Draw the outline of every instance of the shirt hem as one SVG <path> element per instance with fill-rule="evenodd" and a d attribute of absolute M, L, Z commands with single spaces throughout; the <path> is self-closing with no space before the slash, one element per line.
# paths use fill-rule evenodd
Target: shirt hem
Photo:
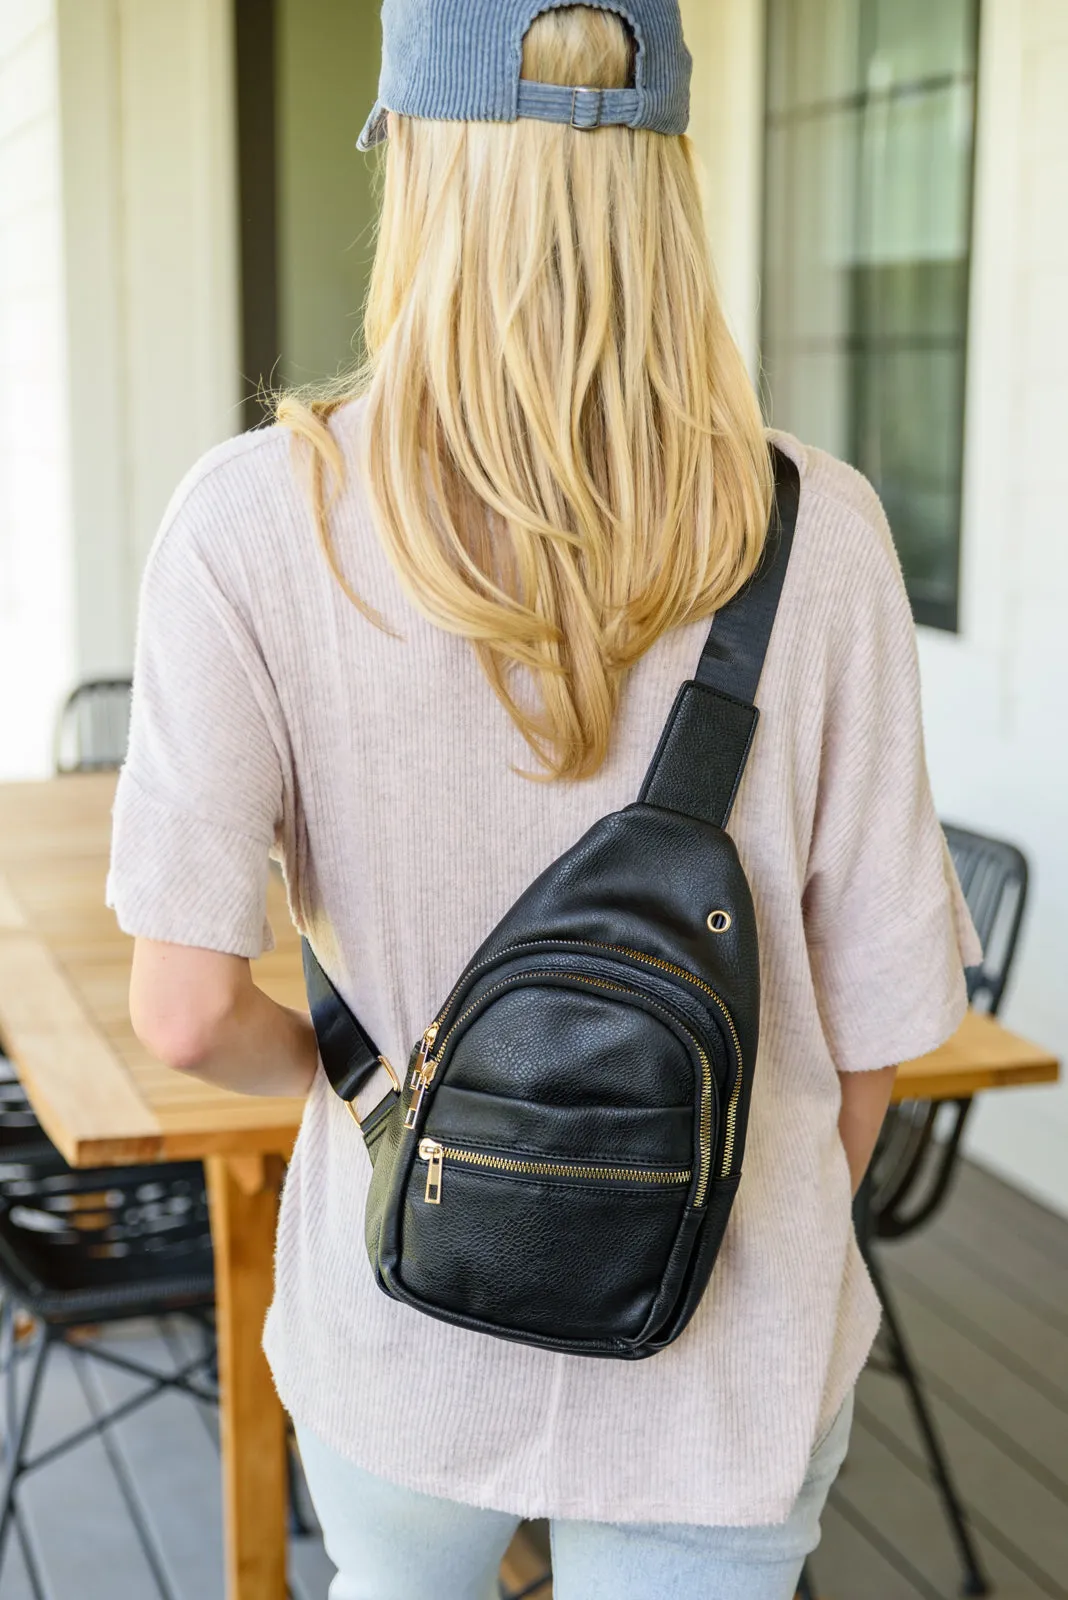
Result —
<path fill-rule="evenodd" d="M 337 1428 L 336 1423 L 323 1409 L 318 1391 L 289 1381 L 286 1364 L 273 1344 L 270 1313 L 264 1333 L 263 1346 L 281 1402 L 296 1426 L 311 1433 L 330 1450 L 359 1469 L 408 1491 L 523 1518 L 629 1524 L 646 1524 L 741 1528 L 783 1525 L 793 1513 L 804 1479 L 789 1496 L 775 1496 L 747 1504 L 744 1509 L 729 1501 L 691 1503 L 674 1498 L 664 1502 L 621 1500 L 562 1493 L 546 1496 L 503 1487 L 497 1492 L 463 1477 L 455 1456 L 451 1456 L 448 1482 L 412 1469 L 398 1460 L 368 1447 L 369 1440 L 360 1448 Z M 835 1384 L 827 1389 L 825 1408 L 833 1422 L 853 1389 L 867 1361 L 879 1327 L 880 1313 L 873 1297 L 866 1309 L 850 1357 L 842 1362 Z"/>

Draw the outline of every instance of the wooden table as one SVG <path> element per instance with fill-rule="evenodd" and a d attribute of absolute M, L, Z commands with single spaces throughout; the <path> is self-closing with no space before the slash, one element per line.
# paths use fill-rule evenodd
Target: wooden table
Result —
<path fill-rule="evenodd" d="M 46 1130 L 72 1164 L 83 1166 L 203 1158 L 208 1180 L 217 1275 L 228 1600 L 281 1600 L 285 1593 L 285 1448 L 283 1415 L 259 1344 L 271 1292 L 273 1248 L 281 1174 L 298 1126 L 301 1105 L 293 1100 L 242 1098 L 172 1073 L 151 1058 L 136 1040 L 128 1020 L 127 993 L 132 946 L 103 904 L 114 776 L 68 777 L 41 784 L 0 786 L 0 1034 Z M 896 1098 L 957 1098 L 995 1087 L 1056 1081 L 1056 1058 L 981 1015 L 969 1014 L 957 1035 L 938 1051 L 900 1069 Z M 282 885 L 272 878 L 268 905 L 278 948 L 255 965 L 257 983 L 288 1006 L 304 1004 L 298 941 L 288 917 Z"/>

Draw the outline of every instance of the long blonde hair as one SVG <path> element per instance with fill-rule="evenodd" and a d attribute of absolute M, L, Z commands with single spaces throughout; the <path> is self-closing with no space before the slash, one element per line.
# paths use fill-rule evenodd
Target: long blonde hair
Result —
<path fill-rule="evenodd" d="M 582 778 L 596 773 L 606 758 L 624 676 L 663 632 L 710 615 L 739 589 L 759 562 L 772 498 L 771 466 L 758 403 L 715 294 L 690 141 L 622 127 L 581 133 L 564 125 L 447 123 L 392 116 L 378 247 L 366 312 L 367 367 L 318 397 L 288 397 L 278 406 L 279 419 L 312 449 L 315 514 L 321 541 L 338 581 L 345 582 L 331 544 L 326 473 L 340 483 L 344 462 L 328 421 L 336 408 L 365 393 L 364 469 L 380 539 L 412 602 L 437 625 L 470 639 L 489 680 L 550 777 Z M 540 15 L 524 41 L 523 76 L 538 81 L 611 88 L 632 82 L 634 44 L 615 13 L 574 5 Z"/>

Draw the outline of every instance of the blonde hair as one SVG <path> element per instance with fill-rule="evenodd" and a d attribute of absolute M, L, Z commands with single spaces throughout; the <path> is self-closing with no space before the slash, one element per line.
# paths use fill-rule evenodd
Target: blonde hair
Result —
<path fill-rule="evenodd" d="M 602 767 L 626 673 L 666 630 L 712 614 L 741 587 L 759 562 L 773 494 L 769 454 L 756 395 L 717 303 L 690 141 L 622 127 L 581 133 L 564 125 L 448 123 L 392 117 L 378 247 L 366 312 L 367 367 L 318 397 L 283 399 L 278 418 L 312 449 L 315 519 L 332 571 L 364 614 L 374 615 L 346 583 L 331 545 L 325 471 L 340 484 L 344 462 L 328 421 L 338 407 L 364 393 L 363 464 L 379 537 L 413 603 L 438 626 L 470 639 L 492 686 L 551 778 L 583 778 Z M 616 14 L 575 5 L 545 13 L 534 22 L 524 43 L 523 76 L 545 82 L 611 88 L 633 81 L 632 37 Z M 530 673 L 536 694 L 520 687 Z"/>

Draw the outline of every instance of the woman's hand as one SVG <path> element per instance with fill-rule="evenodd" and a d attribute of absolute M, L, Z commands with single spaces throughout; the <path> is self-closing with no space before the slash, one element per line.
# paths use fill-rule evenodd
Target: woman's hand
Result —
<path fill-rule="evenodd" d="M 276 1004 L 254 985 L 248 959 L 189 947 L 137 938 L 130 989 L 130 1011 L 135 1033 L 148 1050 L 168 1066 L 211 1083 L 246 1094 L 304 1096 L 309 1090 L 319 1061 L 314 1031 L 307 1016 Z"/>
<path fill-rule="evenodd" d="M 858 1192 L 871 1160 L 880 1130 L 888 1108 L 898 1067 L 892 1066 L 881 1070 L 840 1073 L 841 1101 L 839 1132 L 847 1156 L 854 1195 Z"/>

